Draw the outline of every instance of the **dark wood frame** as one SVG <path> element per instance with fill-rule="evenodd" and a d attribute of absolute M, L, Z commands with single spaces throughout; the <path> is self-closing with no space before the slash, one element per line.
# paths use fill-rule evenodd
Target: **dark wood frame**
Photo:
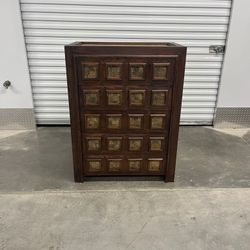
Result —
<path fill-rule="evenodd" d="M 159 173 L 165 177 L 165 181 L 174 181 L 177 148 L 179 125 L 184 75 L 186 54 L 186 47 L 172 43 L 161 44 L 147 43 L 120 43 L 120 45 L 116 43 L 87 43 L 77 42 L 72 44 L 65 46 L 65 52 L 67 73 L 68 89 L 70 108 L 70 115 L 73 157 L 74 173 L 74 178 L 76 182 L 82 182 L 88 170 L 84 170 L 84 166 L 86 159 L 83 159 L 83 153 L 82 132 L 84 131 L 81 124 L 82 114 L 81 99 L 79 95 L 79 79 L 82 80 L 79 76 L 79 62 L 79 58 L 87 57 L 91 59 L 96 57 L 103 58 L 117 57 L 133 59 L 134 62 L 143 62 L 143 58 L 150 60 L 149 58 L 160 59 L 154 63 L 168 63 L 170 59 L 175 62 L 168 67 L 174 67 L 173 75 L 168 75 L 168 79 L 164 87 L 168 84 L 172 86 L 171 109 L 167 110 L 167 116 L 169 116 L 169 126 L 166 128 L 168 132 L 167 155 L 166 159 L 163 159 L 163 165 L 166 165 L 165 172 Z M 137 84 L 138 81 L 128 80 L 128 65 L 122 69 L 122 77 L 120 87 L 124 86 L 123 82 L 130 84 Z M 156 80 L 148 81 L 148 76 L 152 76 L 153 72 L 151 66 L 146 73 L 146 79 L 145 84 L 160 87 L 160 81 Z M 91 85 L 92 80 L 86 81 L 86 86 L 94 87 L 101 85 L 102 78 L 100 76 L 100 72 L 106 64 L 100 64 L 98 70 L 100 81 Z M 142 175 L 149 174 L 145 172 L 145 162 L 143 158 L 143 169 L 140 174 Z M 133 158 L 141 158 L 128 155 L 126 159 Z M 104 171 L 95 175 L 107 175 Z M 102 156 L 102 162 L 106 161 L 105 156 Z M 136 113 L 142 113 L 139 109 L 135 110 Z M 119 155 L 114 155 L 113 158 L 119 158 Z M 123 175 L 129 174 L 124 170 Z M 158 158 L 156 157 L 151 157 L 148 153 L 149 158 Z M 116 62 L 110 61 L 111 65 Z M 95 159 L 94 155 L 89 157 Z M 141 87 L 138 82 L 138 89 Z M 163 59 L 168 58 L 166 62 Z M 172 72 L 170 68 L 168 72 Z M 149 173 L 152 175 L 155 173 Z"/>

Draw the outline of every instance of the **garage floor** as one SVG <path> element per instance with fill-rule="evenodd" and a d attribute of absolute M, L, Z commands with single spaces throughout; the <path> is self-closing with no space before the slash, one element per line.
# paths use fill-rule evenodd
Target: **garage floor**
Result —
<path fill-rule="evenodd" d="M 0 131 L 0 249 L 20 250 L 39 249 L 59 250 L 64 249 L 79 250 L 106 249 L 110 250 L 123 249 L 193 249 L 249 249 L 250 243 L 250 130 L 215 130 L 210 127 L 181 127 L 179 143 L 176 176 L 175 183 L 165 183 L 157 178 L 145 179 L 109 179 L 90 179 L 81 185 L 73 182 L 71 145 L 69 127 L 39 127 L 36 132 L 26 131 Z"/>

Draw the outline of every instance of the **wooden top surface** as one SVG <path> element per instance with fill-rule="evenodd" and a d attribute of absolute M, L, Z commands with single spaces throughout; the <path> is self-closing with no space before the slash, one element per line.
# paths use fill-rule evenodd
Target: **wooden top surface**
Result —
<path fill-rule="evenodd" d="M 183 47 L 183 46 L 176 43 L 170 42 L 162 43 L 164 42 L 75 42 L 68 45 L 70 46 L 74 46 L 79 47 L 77 46 L 86 47 L 99 47 L 97 46 L 104 47 L 164 47 Z"/>

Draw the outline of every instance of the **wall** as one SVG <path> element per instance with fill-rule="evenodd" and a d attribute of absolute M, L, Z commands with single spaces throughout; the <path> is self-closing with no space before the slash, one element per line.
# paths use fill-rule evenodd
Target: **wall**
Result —
<path fill-rule="evenodd" d="M 216 118 L 215 121 L 215 125 L 234 127 L 238 127 L 238 125 L 246 127 L 250 127 L 250 84 L 249 80 L 250 64 L 250 51 L 249 47 L 250 41 L 250 20 L 249 16 L 250 4 L 250 0 L 234 0 L 233 3 L 231 18 L 227 44 L 225 57 L 221 79 L 220 89 L 218 98 Z"/>
<path fill-rule="evenodd" d="M 28 66 L 21 19 L 19 1 L 17 0 L 0 0 L 0 31 L 1 35 L 0 44 L 0 129 L 22 129 L 34 127 L 33 105 L 31 87 L 29 76 Z M 11 88 L 5 89 L 2 85 L 5 80 L 11 80 Z"/>
<path fill-rule="evenodd" d="M 25 128 L 34 127 L 34 121 L 32 96 L 25 47 L 24 43 L 22 25 L 18 0 L 0 0 L 0 30 L 1 34 L 0 45 L 0 128 Z M 215 125 L 223 118 L 234 119 L 233 126 L 241 119 L 245 125 L 249 126 L 250 115 L 250 100 L 249 96 L 250 90 L 250 84 L 248 84 L 248 70 L 250 63 L 250 50 L 247 49 L 250 41 L 250 22 L 249 15 L 250 4 L 249 0 L 234 0 L 226 52 L 217 106 Z M 8 79 L 13 83 L 10 89 L 5 89 L 1 84 Z"/>
<path fill-rule="evenodd" d="M 20 0 L 24 28 L 32 81 L 32 85 L 36 115 L 36 119 L 39 124 L 69 124 L 69 116 L 64 49 L 64 45 L 77 41 L 120 42 L 131 41 L 136 42 L 161 42 L 172 41 L 188 47 L 185 75 L 184 92 L 182 101 L 181 124 L 212 124 L 216 105 L 217 94 L 223 59 L 223 55 L 217 55 L 209 53 L 209 45 L 225 45 L 232 0 L 170 0 L 166 1 L 160 0 L 153 1 L 147 0 L 111 0 L 107 1 L 93 0 Z"/>

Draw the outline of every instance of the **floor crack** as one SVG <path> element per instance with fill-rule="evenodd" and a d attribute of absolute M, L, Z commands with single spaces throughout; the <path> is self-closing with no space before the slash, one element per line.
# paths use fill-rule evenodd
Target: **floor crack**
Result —
<path fill-rule="evenodd" d="M 141 228 L 136 234 L 134 238 L 135 239 L 132 239 L 130 243 L 129 243 L 125 249 L 127 249 L 136 241 L 138 237 L 143 231 L 146 226 L 150 221 L 152 218 L 151 218 L 143 224 Z"/>

